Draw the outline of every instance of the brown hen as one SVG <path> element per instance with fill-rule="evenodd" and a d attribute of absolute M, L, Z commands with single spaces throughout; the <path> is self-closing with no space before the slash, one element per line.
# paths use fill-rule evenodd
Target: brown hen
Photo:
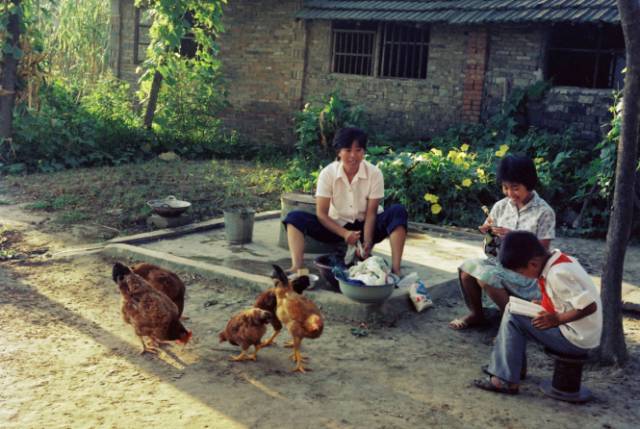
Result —
<path fill-rule="evenodd" d="M 185 328 L 180 321 L 178 307 L 165 294 L 154 289 L 140 276 L 132 272 L 130 268 L 120 263 L 115 263 L 112 272 L 112 279 L 117 283 L 123 299 L 122 308 L 122 314 L 125 322 L 132 325 L 143 346 L 142 353 L 148 352 L 157 353 L 155 346 L 158 342 L 167 341 L 175 341 L 181 344 L 186 344 L 193 334 Z M 154 347 L 149 347 L 145 344 L 144 337 L 148 337 L 154 342 Z"/>
<path fill-rule="evenodd" d="M 270 338 L 261 344 L 261 347 L 266 347 L 272 344 L 282 329 L 282 323 L 276 313 L 277 306 L 276 291 L 275 287 L 262 292 L 257 298 L 254 307 L 270 312 L 272 316 L 271 324 L 274 330 L 274 332 Z M 309 276 L 304 275 L 291 280 L 292 288 L 296 293 L 301 294 L 310 286 Z M 293 344 L 285 344 L 285 347 L 291 347 Z"/>
<path fill-rule="evenodd" d="M 262 338 L 266 331 L 266 324 L 272 320 L 272 315 L 267 311 L 262 310 L 258 308 L 252 308 L 243 311 L 233 316 L 229 321 L 225 329 L 219 333 L 219 338 L 220 342 L 228 341 L 231 345 L 236 345 L 241 347 L 241 354 L 231 357 L 232 361 L 256 360 L 258 351 L 262 348 L 261 342 Z M 254 350 L 253 355 L 247 355 L 247 351 L 253 344 Z"/>
<path fill-rule="evenodd" d="M 155 289 L 165 294 L 175 303 L 178 308 L 179 316 L 182 317 L 184 307 L 185 289 L 185 285 L 175 273 L 155 265 L 148 263 L 138 263 L 131 267 L 132 271 L 143 278 Z"/>
<path fill-rule="evenodd" d="M 320 311 L 313 301 L 306 297 L 299 294 L 294 291 L 291 283 L 282 269 L 275 264 L 272 276 L 274 280 L 277 303 L 277 309 L 276 314 L 279 319 L 286 327 L 293 339 L 293 347 L 294 351 L 291 357 L 297 363 L 293 371 L 300 372 L 304 372 L 311 369 L 304 367 L 302 363 L 304 359 L 300 351 L 301 343 L 304 338 L 314 339 L 319 337 L 323 331 L 324 322 L 323 317 Z"/>

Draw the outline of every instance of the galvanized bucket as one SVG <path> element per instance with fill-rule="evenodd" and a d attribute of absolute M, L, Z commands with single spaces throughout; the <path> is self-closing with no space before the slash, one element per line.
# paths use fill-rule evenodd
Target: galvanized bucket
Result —
<path fill-rule="evenodd" d="M 255 212 L 253 209 L 241 208 L 243 209 L 229 209 L 223 211 L 224 216 L 225 232 L 227 241 L 231 244 L 244 244 L 249 243 L 252 241 Z"/>

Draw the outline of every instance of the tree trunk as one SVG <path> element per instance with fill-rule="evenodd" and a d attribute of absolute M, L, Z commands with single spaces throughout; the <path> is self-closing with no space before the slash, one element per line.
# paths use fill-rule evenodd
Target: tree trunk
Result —
<path fill-rule="evenodd" d="M 150 129 L 152 125 L 157 103 L 157 101 L 163 77 L 160 73 L 156 71 L 154 75 L 150 91 L 147 107 L 144 118 L 144 128 Z"/>
<path fill-rule="evenodd" d="M 639 128 L 640 124 L 640 29 L 637 24 L 640 20 L 640 0 L 617 0 L 625 42 L 627 68 L 624 87 L 621 133 L 617 151 L 616 177 L 612 211 L 608 229 L 605 260 L 602 278 L 603 329 L 600 353 L 601 364 L 625 364 L 627 355 L 622 322 L 621 301 L 621 289 L 623 268 L 626 249 L 631 230 L 634 200 L 633 200 Z"/>
<path fill-rule="evenodd" d="M 12 53 L 5 52 L 0 70 L 0 142 L 11 139 L 12 135 L 12 118 L 15 99 L 15 92 L 17 81 L 17 72 L 18 58 Z M 17 49 L 18 48 L 20 32 L 20 13 L 18 12 L 20 7 L 20 0 L 12 0 L 16 12 L 9 17 L 7 29 L 8 44 Z"/>

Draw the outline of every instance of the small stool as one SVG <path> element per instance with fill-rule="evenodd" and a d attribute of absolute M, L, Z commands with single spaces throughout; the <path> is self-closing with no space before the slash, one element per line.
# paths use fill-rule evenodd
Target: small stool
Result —
<path fill-rule="evenodd" d="M 586 403 L 594 397 L 588 388 L 581 386 L 581 381 L 582 371 L 584 363 L 588 361 L 588 355 L 571 355 L 561 354 L 547 348 L 545 348 L 544 352 L 555 360 L 554 371 L 552 380 L 546 380 L 541 383 L 540 387 L 544 394 L 558 400 L 575 403 Z"/>

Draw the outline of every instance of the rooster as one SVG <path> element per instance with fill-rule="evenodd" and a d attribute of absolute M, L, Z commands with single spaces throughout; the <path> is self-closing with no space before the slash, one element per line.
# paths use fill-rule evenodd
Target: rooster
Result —
<path fill-rule="evenodd" d="M 159 342 L 168 341 L 175 341 L 181 344 L 187 344 L 193 334 L 185 328 L 180 321 L 178 307 L 163 293 L 156 290 L 140 276 L 135 273 L 128 267 L 118 262 L 113 266 L 112 275 L 113 280 L 118 286 L 123 299 L 122 308 L 122 314 L 125 322 L 132 325 L 143 346 L 141 354 L 148 353 L 158 353 L 155 347 Z M 149 337 L 153 343 L 153 347 L 147 347 L 143 337 Z"/>
<path fill-rule="evenodd" d="M 230 357 L 232 361 L 256 360 L 258 351 L 262 348 L 261 340 L 267 329 L 266 324 L 272 320 L 272 313 L 257 308 L 252 308 L 243 311 L 233 316 L 229 321 L 225 329 L 219 333 L 219 338 L 220 342 L 227 341 L 233 345 L 237 345 L 241 347 L 241 352 L 239 355 Z M 253 344 L 254 350 L 253 355 L 247 355 L 247 351 Z"/>
<path fill-rule="evenodd" d="M 137 263 L 130 268 L 136 274 L 140 276 L 148 282 L 150 286 L 166 295 L 178 306 L 179 316 L 182 317 L 184 307 L 185 289 L 185 285 L 175 273 L 155 265 L 147 263 Z"/>
<path fill-rule="evenodd" d="M 282 328 L 282 323 L 276 313 L 277 306 L 276 291 L 275 287 L 262 292 L 257 298 L 254 307 L 270 312 L 272 315 L 271 324 L 274 330 L 274 332 L 270 338 L 261 344 L 261 347 L 266 347 L 274 343 L 275 338 L 278 336 Z M 301 294 L 310 286 L 309 276 L 301 276 L 291 281 L 292 287 L 296 293 Z M 291 347 L 292 343 L 286 343 L 284 347 Z"/>
<path fill-rule="evenodd" d="M 290 281 L 282 269 L 278 265 L 273 265 L 274 270 L 271 276 L 274 280 L 277 303 L 277 309 L 276 313 L 278 318 L 287 328 L 293 339 L 293 347 L 294 351 L 291 357 L 295 361 L 296 365 L 293 371 L 303 373 L 311 369 L 303 366 L 303 357 L 300 351 L 301 343 L 304 338 L 314 339 L 319 337 L 323 331 L 324 322 L 323 317 L 318 308 L 311 300 L 295 292 Z"/>

